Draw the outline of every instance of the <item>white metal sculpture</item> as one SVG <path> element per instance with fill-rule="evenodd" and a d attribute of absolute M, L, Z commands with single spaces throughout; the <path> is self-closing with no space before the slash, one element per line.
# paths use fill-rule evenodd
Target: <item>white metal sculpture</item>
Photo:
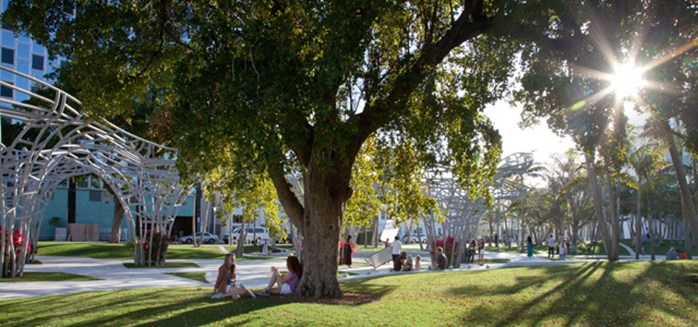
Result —
<path fill-rule="evenodd" d="M 51 194 L 59 183 L 69 177 L 87 174 L 94 174 L 104 181 L 115 194 L 115 201 L 120 201 L 123 206 L 131 234 L 131 239 L 137 241 L 134 252 L 135 264 L 159 265 L 163 262 L 165 253 L 158 253 L 154 258 L 152 252 L 155 247 L 144 244 L 154 244 L 152 231 L 168 235 L 177 211 L 190 192 L 190 187 L 183 188 L 179 184 L 178 173 L 174 165 L 177 155 L 176 149 L 163 146 L 131 134 L 105 120 L 90 119 L 78 111 L 81 104 L 77 99 L 63 91 L 40 80 L 0 66 L 3 72 L 15 75 L 15 80 L 26 80 L 28 85 L 33 85 L 32 90 L 23 89 L 1 80 L 0 85 L 27 96 L 28 100 L 20 102 L 7 98 L 0 98 L 0 116 L 14 124 L 21 124 L 22 128 L 12 141 L 0 145 L 0 171 L 2 175 L 1 191 L 2 231 L 17 230 L 36 245 L 40 221 Z M 5 273 L 15 276 L 23 273 L 23 264 L 27 257 L 27 246 L 17 249 L 3 232 L 0 241 L 2 255 L 0 265 Z"/>
<path fill-rule="evenodd" d="M 429 171 L 427 175 L 428 194 L 435 199 L 446 216 L 446 220 L 441 223 L 445 241 L 449 236 L 453 238 L 453 245 L 444 244 L 448 247 L 455 246 L 460 251 L 450 251 L 451 261 L 455 268 L 459 266 L 462 253 L 466 241 L 470 240 L 477 236 L 476 233 L 482 217 L 487 210 L 484 198 L 471 199 L 468 195 L 468 191 L 458 186 L 449 169 L 443 168 Z M 534 164 L 532 153 L 514 153 L 504 158 L 501 163 L 490 187 L 495 201 L 505 199 L 514 199 L 524 195 L 525 190 L 511 182 L 510 176 L 524 174 Z M 433 216 L 422 216 L 428 240 L 436 240 L 435 222 Z"/>

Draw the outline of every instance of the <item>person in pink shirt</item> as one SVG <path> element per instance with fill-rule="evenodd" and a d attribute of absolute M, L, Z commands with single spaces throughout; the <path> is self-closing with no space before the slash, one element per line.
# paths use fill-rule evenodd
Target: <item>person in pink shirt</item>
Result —
<path fill-rule="evenodd" d="M 297 256 L 293 254 L 291 254 L 287 257 L 286 264 L 288 271 L 283 277 L 279 272 L 277 267 L 272 267 L 272 276 L 265 291 L 272 294 L 277 294 L 286 295 L 291 294 L 295 291 L 302 276 L 302 267 Z"/>

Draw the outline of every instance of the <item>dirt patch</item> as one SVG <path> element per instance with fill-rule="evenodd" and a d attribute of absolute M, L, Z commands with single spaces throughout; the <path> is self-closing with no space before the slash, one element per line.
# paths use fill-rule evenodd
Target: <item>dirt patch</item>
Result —
<path fill-rule="evenodd" d="M 698 275 L 690 275 L 687 279 L 689 282 L 698 284 Z"/>
<path fill-rule="evenodd" d="M 352 305 L 365 304 L 377 301 L 381 298 L 380 297 L 366 294 L 350 293 L 345 292 L 342 297 L 336 298 L 322 298 L 306 297 L 284 296 L 271 296 L 270 299 L 283 302 L 312 303 L 335 305 Z"/>

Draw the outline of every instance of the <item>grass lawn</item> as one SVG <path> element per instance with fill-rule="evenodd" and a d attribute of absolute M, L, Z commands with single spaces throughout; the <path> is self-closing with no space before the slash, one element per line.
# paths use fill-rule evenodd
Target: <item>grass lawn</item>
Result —
<path fill-rule="evenodd" d="M 654 251 L 656 255 L 666 255 L 670 248 L 674 247 L 683 251 L 685 246 L 683 240 L 663 240 L 661 244 L 655 240 Z M 634 250 L 635 248 L 632 240 L 625 239 L 619 241 L 628 246 Z M 645 247 L 644 255 L 650 255 L 650 246 L 648 241 Z"/>
<path fill-rule="evenodd" d="M 123 263 L 123 264 L 126 268 L 133 269 L 159 268 L 199 268 L 200 266 L 193 262 L 166 262 L 164 267 L 146 266 L 137 266 L 133 263 L 129 262 L 127 263 Z"/>
<path fill-rule="evenodd" d="M 205 278 L 205 272 L 182 272 L 178 273 L 167 273 L 165 274 L 177 276 L 179 277 L 186 278 L 201 282 L 208 283 L 208 282 Z"/>
<path fill-rule="evenodd" d="M 92 277 L 74 274 L 55 272 L 25 272 L 21 278 L 0 278 L 0 282 L 40 282 L 53 281 L 57 282 L 62 281 L 81 281 L 98 280 L 102 279 Z M 3 323 L 0 319 L 0 325 Z"/>
<path fill-rule="evenodd" d="M 393 326 L 397 316 L 403 325 L 436 326 L 493 326 L 497 325 L 604 326 L 651 325 L 666 326 L 691 326 L 698 320 L 698 285 L 688 281 L 688 277 L 698 272 L 698 261 L 676 261 L 672 262 L 606 263 L 598 262 L 566 266 L 532 267 L 479 271 L 412 274 L 348 281 L 341 284 L 345 292 L 370 294 L 379 297 L 379 301 L 356 305 L 338 305 L 286 302 L 273 298 L 242 299 L 233 303 L 226 300 L 210 300 L 210 288 L 137 289 L 52 296 L 0 301 L 4 326 L 47 325 L 86 326 L 107 324 L 118 326 L 172 325 L 327 326 Z"/>
<path fill-rule="evenodd" d="M 131 259 L 132 255 L 128 248 L 123 244 L 114 244 L 99 242 L 39 242 L 38 255 L 51 256 L 65 256 L 88 257 L 98 259 Z M 218 246 L 207 246 L 195 247 L 191 245 L 170 245 L 168 248 L 168 259 L 224 259 L 224 254 L 220 251 Z M 249 245 L 245 247 L 245 253 L 257 252 L 259 248 L 257 246 Z M 234 251 L 236 247 L 232 247 L 224 246 L 229 251 Z M 242 261 L 246 258 L 240 258 Z"/>

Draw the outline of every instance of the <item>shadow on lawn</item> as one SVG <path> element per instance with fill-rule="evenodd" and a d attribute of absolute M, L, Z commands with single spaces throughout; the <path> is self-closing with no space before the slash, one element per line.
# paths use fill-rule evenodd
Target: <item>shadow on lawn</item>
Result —
<path fill-rule="evenodd" d="M 513 286 L 482 285 L 457 288 L 450 291 L 452 296 L 474 296 L 475 300 L 485 302 L 490 298 L 501 299 L 497 304 L 487 306 L 483 304 L 477 305 L 466 311 L 461 321 L 476 325 L 499 325 L 515 323 L 537 325 L 553 323 L 566 326 L 577 325 L 632 325 L 648 323 L 670 324 L 670 321 L 658 321 L 655 313 L 659 312 L 671 317 L 690 321 L 696 317 L 689 314 L 691 308 L 695 308 L 698 303 L 696 287 L 680 276 L 688 276 L 691 270 L 687 265 L 673 262 L 635 263 L 605 263 L 597 262 L 580 265 L 542 267 L 531 269 L 532 275 L 517 276 Z M 675 303 L 676 299 L 685 299 L 688 303 Z M 663 293 L 676 294 L 675 299 Z M 645 268 L 630 266 L 644 264 Z"/>
<path fill-rule="evenodd" d="M 148 289 L 94 292 L 6 301 L 0 302 L 0 310 L 3 314 L 0 325 L 5 326 L 30 326 L 43 324 L 79 326 L 120 325 L 153 326 L 173 326 L 215 324 L 233 324 L 238 325 L 254 323 L 263 317 L 253 315 L 243 318 L 239 317 L 256 311 L 300 302 L 322 306 L 328 304 L 289 299 L 288 301 L 273 297 L 252 299 L 244 298 L 231 303 L 230 299 L 212 300 L 208 289 L 173 289 Z M 355 292 L 359 289 L 362 293 L 380 297 L 394 288 L 368 284 L 364 281 L 358 281 L 351 287 L 343 287 L 344 292 Z"/>

